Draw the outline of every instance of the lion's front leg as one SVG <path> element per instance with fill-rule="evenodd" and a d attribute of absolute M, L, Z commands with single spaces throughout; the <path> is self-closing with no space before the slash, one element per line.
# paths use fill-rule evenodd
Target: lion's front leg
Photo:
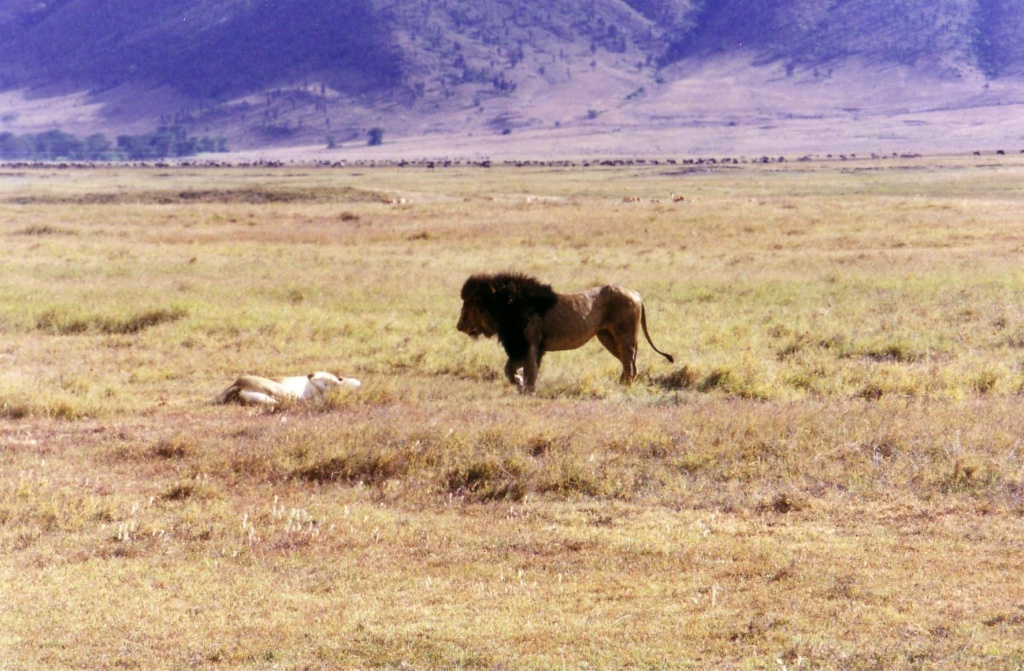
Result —
<path fill-rule="evenodd" d="M 521 393 L 524 389 L 524 377 L 520 372 L 524 367 L 524 359 L 518 358 L 509 358 L 504 370 L 506 377 L 510 383 L 516 387 Z"/>
<path fill-rule="evenodd" d="M 530 352 L 523 363 L 523 383 L 521 389 L 523 393 L 531 394 L 535 392 L 535 387 L 539 371 L 540 359 L 535 350 L 532 346 Z"/>
<path fill-rule="evenodd" d="M 534 393 L 542 357 L 544 352 L 543 345 L 543 321 L 535 316 L 529 321 L 525 333 L 526 338 L 529 344 L 526 355 L 522 361 L 523 371 L 523 382 L 521 392 L 530 394 Z"/>

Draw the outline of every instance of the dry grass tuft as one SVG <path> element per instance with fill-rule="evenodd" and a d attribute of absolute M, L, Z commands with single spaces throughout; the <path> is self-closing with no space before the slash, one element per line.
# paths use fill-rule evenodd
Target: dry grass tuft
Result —
<path fill-rule="evenodd" d="M 405 471 L 402 459 L 395 453 L 386 454 L 366 452 L 359 452 L 322 459 L 293 471 L 293 476 L 306 481 L 319 483 L 332 482 L 351 485 L 360 484 L 369 486 L 381 484 L 388 480 L 403 475 Z"/>
<path fill-rule="evenodd" d="M 772 497 L 770 501 L 766 501 L 758 504 L 757 509 L 760 512 L 773 512 L 779 514 L 787 514 L 793 512 L 800 512 L 806 507 L 806 503 L 797 498 L 787 493 L 780 493 Z"/>
<path fill-rule="evenodd" d="M 92 315 L 84 316 L 66 308 L 46 310 L 36 318 L 36 329 L 48 335 L 79 335 L 91 332 L 96 332 L 107 335 L 131 335 L 156 326 L 177 321 L 187 316 L 188 310 L 178 307 L 146 310 L 119 317 Z"/>
<path fill-rule="evenodd" d="M 468 500 L 484 502 L 503 501 L 522 501 L 527 494 L 526 479 L 527 466 L 522 460 L 512 459 L 501 461 L 493 457 L 484 457 L 459 466 L 450 470 L 446 476 L 445 489 L 452 495 Z"/>
<path fill-rule="evenodd" d="M 176 435 L 168 438 L 161 438 L 153 448 L 152 451 L 153 455 L 162 459 L 175 459 L 177 460 L 194 457 L 198 452 L 198 446 L 194 437 L 185 435 Z"/>
<path fill-rule="evenodd" d="M 196 489 L 193 483 L 181 483 L 174 485 L 163 494 L 161 498 L 168 501 L 181 501 L 191 498 L 195 493 Z"/>
<path fill-rule="evenodd" d="M 75 235 L 78 233 L 71 229 L 49 225 L 32 225 L 16 231 L 15 232 L 16 235 L 34 236 L 56 236 Z"/>
<path fill-rule="evenodd" d="M 664 389 L 671 390 L 688 390 L 696 388 L 700 379 L 699 373 L 688 365 L 683 365 L 666 374 L 655 376 L 651 381 L 656 385 Z"/>
<path fill-rule="evenodd" d="M 29 402 L 20 400 L 15 400 L 3 397 L 0 401 L 0 417 L 10 420 L 18 420 L 27 418 L 34 415 L 36 411 Z"/>

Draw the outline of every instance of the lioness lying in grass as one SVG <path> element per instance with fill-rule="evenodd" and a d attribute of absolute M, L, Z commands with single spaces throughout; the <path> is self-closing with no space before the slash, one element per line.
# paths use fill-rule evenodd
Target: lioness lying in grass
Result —
<path fill-rule="evenodd" d="M 356 378 L 340 378 L 329 372 L 318 371 L 307 375 L 272 379 L 254 375 L 243 375 L 214 399 L 214 403 L 224 404 L 230 402 L 273 406 L 282 401 L 322 399 L 329 391 L 347 389 L 358 389 L 362 383 Z"/>

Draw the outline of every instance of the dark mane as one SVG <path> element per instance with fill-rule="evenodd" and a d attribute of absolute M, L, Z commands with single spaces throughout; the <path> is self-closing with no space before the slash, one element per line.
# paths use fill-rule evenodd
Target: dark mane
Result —
<path fill-rule="evenodd" d="M 523 273 L 507 272 L 493 275 L 473 275 L 465 282 L 461 294 L 462 300 L 474 303 L 492 316 L 497 324 L 497 335 L 507 354 L 515 358 L 526 356 L 530 345 L 524 333 L 532 316 L 544 316 L 558 301 L 557 295 L 551 286 Z"/>

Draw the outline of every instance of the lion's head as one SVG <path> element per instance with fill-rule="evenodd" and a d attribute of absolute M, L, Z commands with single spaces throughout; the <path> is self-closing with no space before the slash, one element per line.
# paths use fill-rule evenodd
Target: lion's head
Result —
<path fill-rule="evenodd" d="M 468 302 L 464 302 L 457 325 L 457 329 L 461 332 L 465 333 L 471 337 L 476 338 L 482 335 L 487 338 L 494 336 L 497 332 L 497 326 L 489 314 L 477 304 Z"/>
<path fill-rule="evenodd" d="M 524 332 L 531 317 L 537 314 L 543 315 L 557 303 L 557 295 L 550 286 L 526 275 L 515 273 L 502 273 L 495 275 L 474 275 L 467 279 L 461 291 L 463 306 L 457 326 L 458 330 L 472 337 L 497 335 L 507 351 L 519 351 L 525 348 Z"/>
<path fill-rule="evenodd" d="M 316 371 L 307 375 L 310 384 L 318 389 L 322 393 L 337 389 L 357 389 L 362 386 L 361 381 L 355 378 L 343 377 L 339 377 L 330 372 L 320 371 Z"/>
<path fill-rule="evenodd" d="M 457 326 L 458 330 L 474 338 L 482 335 L 487 338 L 494 336 L 499 329 L 490 308 L 495 292 L 495 286 L 484 276 L 475 275 L 466 280 L 461 292 L 463 304 Z"/>

